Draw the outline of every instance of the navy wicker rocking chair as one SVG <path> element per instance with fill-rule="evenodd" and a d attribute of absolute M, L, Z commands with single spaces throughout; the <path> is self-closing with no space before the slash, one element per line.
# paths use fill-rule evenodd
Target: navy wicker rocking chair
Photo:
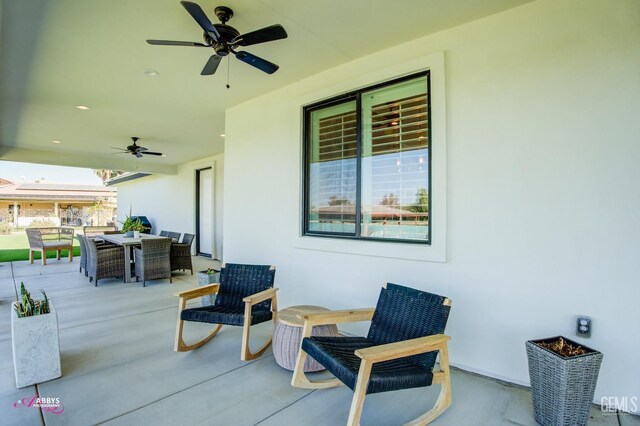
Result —
<path fill-rule="evenodd" d="M 277 298 L 276 293 L 278 289 L 273 287 L 276 267 L 267 265 L 223 264 L 220 273 L 220 282 L 175 294 L 180 297 L 179 304 L 175 345 L 174 350 L 180 352 L 193 350 L 203 345 L 213 338 L 224 325 L 242 326 L 243 330 L 241 354 L 241 359 L 245 361 L 254 359 L 262 355 L 271 345 L 271 336 L 260 349 L 252 353 L 249 346 L 250 336 L 250 326 L 272 320 L 274 325 L 277 318 Z M 184 321 L 191 321 L 215 324 L 213 331 L 203 339 L 190 345 L 185 344 L 182 336 Z M 186 302 L 191 299 L 211 294 L 216 295 L 214 305 L 186 309 Z"/>
<path fill-rule="evenodd" d="M 354 391 L 348 422 L 350 426 L 358 426 L 366 394 L 441 384 L 441 391 L 433 408 L 408 424 L 423 425 L 430 423 L 451 405 L 451 391 L 447 341 L 451 338 L 443 334 L 452 302 L 444 297 L 398 285 L 389 283 L 381 291 L 376 308 L 334 311 L 304 315 L 303 337 L 291 384 L 296 387 L 315 389 L 339 386 L 344 383 Z M 330 324 L 371 320 L 368 337 L 322 336 L 311 336 L 313 325 Z M 335 378 L 324 380 L 312 381 L 304 374 L 304 367 L 307 356 L 311 356 L 325 367 Z M 433 371 L 434 365 L 439 354 L 439 371 Z"/>

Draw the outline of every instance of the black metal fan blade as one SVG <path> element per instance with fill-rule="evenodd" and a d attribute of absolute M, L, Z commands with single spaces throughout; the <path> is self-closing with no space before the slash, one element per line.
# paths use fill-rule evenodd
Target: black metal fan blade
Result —
<path fill-rule="evenodd" d="M 141 146 L 137 146 L 136 149 L 137 152 L 144 152 L 148 150 L 146 147 Z"/>
<path fill-rule="evenodd" d="M 148 155 L 161 156 L 164 154 L 157 152 L 146 151 L 141 154 Z"/>
<path fill-rule="evenodd" d="M 272 74 L 278 70 L 279 66 L 245 51 L 235 53 L 236 58 L 264 72 L 268 74 Z"/>
<path fill-rule="evenodd" d="M 213 75 L 216 71 L 222 58 L 222 57 L 216 54 L 217 55 L 212 55 L 207 62 L 201 72 L 201 75 Z"/>
<path fill-rule="evenodd" d="M 140 153 L 135 153 L 134 155 L 138 158 L 142 158 L 144 156 Z"/>
<path fill-rule="evenodd" d="M 128 152 L 128 150 L 123 148 L 117 147 L 115 147 L 111 146 L 112 149 L 120 150 L 124 152 Z"/>
<path fill-rule="evenodd" d="M 282 39 L 287 38 L 287 34 L 284 28 L 278 24 L 270 26 L 235 37 L 231 42 L 232 45 L 246 46 Z"/>
<path fill-rule="evenodd" d="M 186 1 L 181 1 L 180 3 L 208 35 L 216 41 L 220 40 L 220 35 L 216 29 L 207 16 L 198 4 L 192 2 Z"/>
<path fill-rule="evenodd" d="M 148 44 L 155 45 L 176 46 L 199 47 L 211 47 L 202 43 L 194 42 L 181 41 L 163 40 L 146 40 Z"/>

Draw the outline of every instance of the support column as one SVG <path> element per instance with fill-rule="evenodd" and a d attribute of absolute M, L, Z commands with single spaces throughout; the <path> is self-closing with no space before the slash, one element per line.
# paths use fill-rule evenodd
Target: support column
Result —
<path fill-rule="evenodd" d="M 61 220 L 59 213 L 59 204 L 58 202 L 54 202 L 54 215 L 58 220 L 60 224 L 62 223 Z"/>
<path fill-rule="evenodd" d="M 18 205 L 17 201 L 14 201 L 13 208 L 14 206 L 13 213 L 14 218 L 13 216 L 14 227 L 18 227 Z"/>

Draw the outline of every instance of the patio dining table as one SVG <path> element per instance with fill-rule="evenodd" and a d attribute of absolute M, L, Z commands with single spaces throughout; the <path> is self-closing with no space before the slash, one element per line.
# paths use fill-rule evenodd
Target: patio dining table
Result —
<path fill-rule="evenodd" d="M 99 237 L 104 240 L 124 247 L 124 265 L 125 263 L 124 280 L 127 283 L 132 282 L 131 265 L 131 247 L 134 246 L 140 245 L 143 239 L 160 239 L 167 238 L 154 235 L 146 234 L 140 234 L 138 238 L 131 237 L 127 237 L 123 234 L 104 234 Z"/>

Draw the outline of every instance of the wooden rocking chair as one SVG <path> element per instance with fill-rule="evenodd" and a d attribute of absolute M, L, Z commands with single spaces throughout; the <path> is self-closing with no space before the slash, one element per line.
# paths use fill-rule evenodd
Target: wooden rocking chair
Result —
<path fill-rule="evenodd" d="M 323 312 L 301 316 L 305 321 L 302 340 L 291 384 L 296 387 L 315 389 L 339 386 L 344 383 L 354 391 L 348 422 L 349 426 L 358 426 L 366 394 L 441 384 L 441 390 L 434 408 L 407 424 L 416 425 L 426 425 L 435 419 L 451 405 L 451 390 L 447 343 L 450 337 L 443 334 L 452 302 L 444 297 L 398 285 L 389 283 L 381 292 L 376 308 Z M 312 327 L 318 325 L 371 320 L 368 337 L 322 336 L 311 336 Z M 309 354 L 336 377 L 332 379 L 312 381 L 304 374 L 304 364 Z M 439 353 L 439 372 L 432 371 Z"/>
<path fill-rule="evenodd" d="M 276 267 L 267 265 L 226 264 L 222 266 L 220 274 L 220 283 L 213 284 L 177 293 L 180 298 L 179 303 L 175 345 L 174 350 L 180 352 L 193 350 L 203 345 L 212 339 L 224 325 L 243 326 L 243 331 L 241 355 L 242 360 L 252 360 L 262 355 L 271 346 L 271 337 L 257 352 L 250 352 L 250 326 L 271 320 L 275 323 L 277 316 L 277 288 L 273 288 Z M 214 328 L 208 336 L 198 342 L 188 345 L 184 341 L 182 335 L 185 320 L 215 324 Z M 186 309 L 186 302 L 191 299 L 212 294 L 216 295 L 214 305 Z"/>

